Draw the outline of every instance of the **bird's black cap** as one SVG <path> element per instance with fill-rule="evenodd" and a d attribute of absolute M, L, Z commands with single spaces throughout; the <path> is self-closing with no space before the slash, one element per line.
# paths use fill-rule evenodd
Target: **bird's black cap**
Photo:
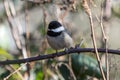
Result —
<path fill-rule="evenodd" d="M 49 24 L 48 29 L 55 29 L 61 26 L 63 26 L 57 21 L 51 21 Z"/>

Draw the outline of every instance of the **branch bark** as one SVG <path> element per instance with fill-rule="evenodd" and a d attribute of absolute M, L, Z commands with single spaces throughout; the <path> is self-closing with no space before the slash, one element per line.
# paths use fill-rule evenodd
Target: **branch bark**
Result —
<path fill-rule="evenodd" d="M 56 53 L 48 54 L 44 55 L 40 55 L 33 57 L 23 59 L 13 60 L 0 61 L 0 65 L 4 65 L 13 64 L 19 64 L 23 63 L 36 61 L 40 60 L 51 59 L 57 57 L 58 57 L 69 54 L 78 53 L 78 54 L 82 52 L 82 53 L 85 52 L 90 52 L 95 53 L 95 49 L 93 48 L 70 48 L 70 49 L 63 51 Z M 120 50 L 118 50 L 108 49 L 108 53 L 111 54 L 109 53 L 114 54 L 120 55 Z M 98 48 L 98 50 L 97 48 L 98 52 L 105 53 L 106 51 L 106 49 L 104 48 Z"/>

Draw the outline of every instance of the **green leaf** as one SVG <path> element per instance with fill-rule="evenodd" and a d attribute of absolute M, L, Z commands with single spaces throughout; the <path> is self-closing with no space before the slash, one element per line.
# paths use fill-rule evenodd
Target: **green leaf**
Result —
<path fill-rule="evenodd" d="M 36 76 L 36 80 L 43 80 L 43 74 L 42 70 L 38 70 L 40 71 L 37 71 Z"/>
<path fill-rule="evenodd" d="M 76 77 L 80 77 L 78 78 L 84 80 L 83 78 L 86 78 L 87 75 L 99 78 L 102 78 L 100 70 L 98 64 L 97 60 L 90 56 L 82 54 L 74 54 L 70 57 L 72 57 L 72 65 L 74 72 L 76 76 Z M 105 73 L 105 71 L 106 71 L 104 66 L 103 68 Z"/>
<path fill-rule="evenodd" d="M 11 55 L 6 51 L 1 48 L 0 49 L 0 62 L 1 60 L 5 60 L 10 59 L 8 60 L 13 59 L 13 56 Z"/>
<path fill-rule="evenodd" d="M 65 80 L 70 80 L 71 79 L 72 80 L 71 74 L 69 68 L 68 70 L 67 63 L 65 66 L 65 62 L 64 64 L 60 64 L 58 67 L 59 71 Z"/>

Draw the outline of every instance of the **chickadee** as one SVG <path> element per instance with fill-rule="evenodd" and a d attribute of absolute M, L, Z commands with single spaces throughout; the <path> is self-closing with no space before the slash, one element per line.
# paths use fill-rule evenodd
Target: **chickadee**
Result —
<path fill-rule="evenodd" d="M 64 49 L 62 48 L 67 48 L 74 47 L 73 42 L 73 41 L 72 37 L 68 34 L 63 26 L 57 21 L 51 21 L 48 26 L 47 35 L 47 40 L 49 44 L 52 48 L 56 50 L 57 53 L 57 50 Z"/>

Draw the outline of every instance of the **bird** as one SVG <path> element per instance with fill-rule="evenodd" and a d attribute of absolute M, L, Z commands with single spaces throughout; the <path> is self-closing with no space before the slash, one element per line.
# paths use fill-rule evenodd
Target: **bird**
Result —
<path fill-rule="evenodd" d="M 51 21 L 48 26 L 47 33 L 47 39 L 48 43 L 52 49 L 53 47 L 54 51 L 55 49 L 57 54 L 57 51 L 65 48 L 65 49 L 69 48 L 74 47 L 74 43 L 72 38 L 67 31 L 63 25 L 62 27 L 62 24 L 60 22 L 56 21 Z"/>

